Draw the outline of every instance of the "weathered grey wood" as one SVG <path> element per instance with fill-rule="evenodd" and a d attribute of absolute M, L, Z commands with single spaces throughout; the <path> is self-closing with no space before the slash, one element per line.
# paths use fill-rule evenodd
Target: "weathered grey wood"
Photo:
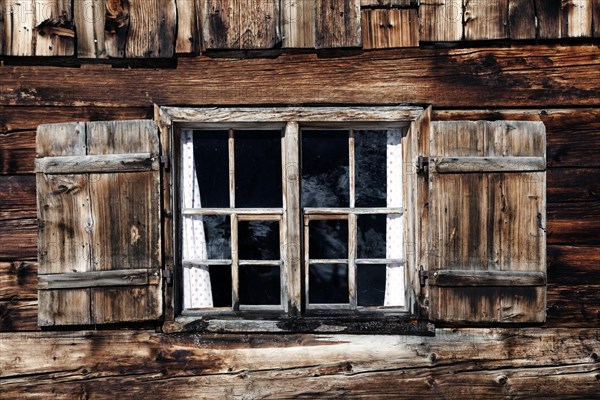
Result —
<path fill-rule="evenodd" d="M 48 174 L 74 174 L 91 173 L 134 172 L 141 171 L 158 170 L 159 166 L 158 156 L 150 153 L 132 153 L 130 154 L 94 155 L 82 156 L 47 157 L 36 160 L 36 172 Z"/>
<path fill-rule="evenodd" d="M 509 23 L 508 18 L 509 0 L 498 0 L 494 1 L 464 1 L 464 36 L 465 40 L 479 40 L 502 39 L 509 37 Z"/>
<path fill-rule="evenodd" d="M 204 2 L 203 23 L 202 22 L 204 46 L 207 50 L 215 49 L 240 49 L 240 43 L 239 6 L 239 0 L 208 0 Z"/>
<path fill-rule="evenodd" d="M 130 9 L 130 1 L 114 0 L 104 0 L 105 6 L 104 27 L 100 26 L 101 29 L 99 35 L 104 35 L 104 42 L 106 49 L 106 55 L 109 57 L 122 58 L 126 56 L 126 51 L 131 19 Z M 102 0 L 96 3 L 102 4 Z M 103 12 L 100 8 L 99 12 Z"/>
<path fill-rule="evenodd" d="M 536 24 L 535 1 L 529 0 L 509 0 L 508 9 L 509 37 L 515 40 L 536 39 Z"/>
<path fill-rule="evenodd" d="M 546 167 L 546 162 L 544 157 L 513 157 L 507 156 L 505 157 L 449 157 L 431 158 L 430 162 L 437 173 L 458 173 L 481 172 L 528 172 L 545 171 Z"/>
<path fill-rule="evenodd" d="M 177 54 L 198 54 L 202 49 L 202 34 L 201 25 L 203 8 L 201 0 L 176 0 L 177 14 L 177 30 L 176 47 L 175 49 Z"/>
<path fill-rule="evenodd" d="M 536 0 L 536 6 L 537 16 L 539 27 L 539 38 L 543 39 L 547 39 L 569 37 L 592 37 L 592 21 L 593 9 L 592 0 L 573 0 L 569 1 L 553 0 Z"/>
<path fill-rule="evenodd" d="M 400 127 L 417 118 L 424 109 L 420 107 L 402 106 L 363 107 L 350 106 L 348 107 L 296 107 L 262 108 L 197 108 L 161 107 L 165 117 L 171 123 L 285 123 L 294 121 L 301 123 L 353 122 L 357 123 L 364 122 L 375 124 L 382 122 L 394 122 Z"/>
<path fill-rule="evenodd" d="M 419 47 L 419 26 L 418 13 L 417 9 L 368 9 L 361 12 L 362 16 L 361 23 L 362 23 L 363 49 L 395 48 L 404 47 Z"/>
<path fill-rule="evenodd" d="M 511 287 L 534 286 L 542 286 L 546 285 L 546 274 L 543 272 L 513 271 L 485 271 L 463 270 L 436 270 L 429 278 L 429 283 L 431 286 L 452 287 L 466 287 L 470 286 L 477 287 L 497 287 L 502 286 Z"/>
<path fill-rule="evenodd" d="M 420 2 L 419 12 L 420 16 L 420 37 L 422 41 L 434 42 L 453 41 L 458 41 L 463 39 L 463 0 L 427 0 Z"/>
<path fill-rule="evenodd" d="M 316 16 L 315 47 L 319 49 L 330 48 L 361 47 L 362 43 L 360 0 L 321 0 L 316 3 Z"/>
<path fill-rule="evenodd" d="M 158 284 L 159 275 L 158 271 L 152 272 L 147 269 L 139 269 L 119 270 L 115 269 L 110 271 L 97 271 L 78 273 L 68 273 L 45 275 L 38 275 L 38 285 L 39 289 L 68 289 L 97 287 L 116 286 L 134 286 Z"/>
<path fill-rule="evenodd" d="M 106 58 L 107 54 L 104 31 L 107 12 L 106 0 L 100 0 L 96 1 L 73 1 L 74 15 L 74 21 L 77 34 L 77 56 L 81 58 Z M 114 6 L 108 14 L 117 15 Z M 116 6 L 119 2 L 110 2 Z M 126 19 L 121 18 L 124 23 Z M 118 55 L 113 53 L 113 56 Z"/>
<path fill-rule="evenodd" d="M 535 172 L 438 174 L 435 168 L 430 168 L 428 269 L 430 274 L 443 270 L 455 270 L 529 272 L 545 272 L 545 172 Z M 432 319 L 455 323 L 543 322 L 545 318 L 545 287 L 452 287 L 430 286 L 430 310 Z M 545 130 L 540 122 L 503 122 L 437 122 L 432 125 L 430 154 L 434 157 L 495 157 L 499 155 L 522 157 L 545 157 Z"/>
<path fill-rule="evenodd" d="M 285 48 L 315 48 L 315 4 L 314 0 L 281 0 L 282 32 L 282 43 Z"/>

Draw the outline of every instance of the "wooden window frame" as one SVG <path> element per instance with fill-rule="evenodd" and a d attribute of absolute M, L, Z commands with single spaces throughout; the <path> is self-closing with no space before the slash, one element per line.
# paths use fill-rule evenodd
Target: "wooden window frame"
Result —
<path fill-rule="evenodd" d="M 241 128 L 282 129 L 284 133 L 282 141 L 283 193 L 286 200 L 283 205 L 280 229 L 283 233 L 282 254 L 282 307 L 276 310 L 271 307 L 246 307 L 232 311 L 206 310 L 195 312 L 183 312 L 178 291 L 180 256 L 178 249 L 178 201 L 177 168 L 166 169 L 162 176 L 163 197 L 164 263 L 167 276 L 173 276 L 173 281 L 165 285 L 165 310 L 163 330 L 167 332 L 190 331 L 229 332 L 365 332 L 431 334 L 433 327 L 424 319 L 417 318 L 418 276 L 417 261 L 418 251 L 405 252 L 406 284 L 406 307 L 374 309 L 370 307 L 349 310 L 345 307 L 306 308 L 302 304 L 302 270 L 307 259 L 302 258 L 302 249 L 289 243 L 301 243 L 305 221 L 294 219 L 302 216 L 299 185 L 285 185 L 288 180 L 299 180 L 299 169 L 286 167 L 300 165 L 299 142 L 300 128 L 393 129 L 403 129 L 407 132 L 418 132 L 418 123 L 424 113 L 429 114 L 430 110 L 412 106 L 348 107 L 195 108 L 167 107 L 155 106 L 155 117 L 161 132 L 161 154 L 175 160 L 179 160 L 178 132 L 182 129 L 230 129 Z M 315 217 L 330 217 L 341 212 L 340 210 L 315 210 Z M 371 211 L 350 207 L 345 214 L 349 219 L 356 219 L 356 215 Z M 404 208 L 404 214 L 408 216 L 405 225 L 414 224 L 414 211 Z M 236 209 L 227 209 L 228 215 L 236 215 Z M 357 260 L 348 260 L 352 265 Z"/>

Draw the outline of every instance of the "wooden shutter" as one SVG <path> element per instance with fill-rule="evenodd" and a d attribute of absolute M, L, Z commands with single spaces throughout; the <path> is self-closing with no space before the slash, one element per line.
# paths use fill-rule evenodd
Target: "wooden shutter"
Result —
<path fill-rule="evenodd" d="M 98 324 L 155 320 L 162 316 L 161 270 L 159 144 L 157 125 L 152 121 L 121 121 L 43 125 L 38 128 L 36 141 L 37 151 L 36 167 L 39 228 L 39 309 L 38 322 L 40 326 Z"/>
<path fill-rule="evenodd" d="M 546 293 L 545 203 L 545 128 L 541 122 L 503 122 L 469 121 L 465 122 L 434 122 L 430 133 L 429 182 L 429 237 L 428 260 L 430 295 L 430 316 L 433 320 L 464 324 L 483 325 L 498 323 L 537 323 L 545 321 Z"/>

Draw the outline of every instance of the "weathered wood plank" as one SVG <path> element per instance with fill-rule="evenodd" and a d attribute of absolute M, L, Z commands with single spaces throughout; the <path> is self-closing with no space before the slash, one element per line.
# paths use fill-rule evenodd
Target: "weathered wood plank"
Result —
<path fill-rule="evenodd" d="M 107 52 L 105 42 L 105 23 L 107 11 L 106 0 L 101 0 L 97 1 L 91 0 L 75 1 L 73 5 L 74 15 L 74 21 L 77 34 L 77 56 L 81 58 L 107 58 Z M 109 0 L 112 7 L 109 6 L 109 15 L 117 16 L 117 8 L 122 2 Z M 122 17 L 119 25 L 122 25 L 127 19 Z M 108 30 L 116 32 L 117 26 Z M 119 52 L 113 53 L 110 55 L 118 56 Z M 125 52 L 121 52 L 122 57 Z"/>
<path fill-rule="evenodd" d="M 36 260 L 38 256 L 37 236 L 38 226 L 37 219 L 32 215 L 31 217 L 19 218 L 19 216 L 13 217 L 9 215 L 0 218 L 0 231 L 3 233 L 0 236 L 0 260 L 4 261 L 21 260 Z"/>
<path fill-rule="evenodd" d="M 360 7 L 413 7 L 417 6 L 418 1 L 414 0 L 361 0 Z"/>
<path fill-rule="evenodd" d="M 159 274 L 157 270 L 155 275 L 145 269 L 131 269 L 127 270 L 95 271 L 90 272 L 54 274 L 48 275 L 38 275 L 38 288 L 46 290 L 49 289 L 63 289 L 84 288 L 114 286 L 136 286 L 152 284 L 158 284 Z"/>
<path fill-rule="evenodd" d="M 581 285 L 593 282 L 600 282 L 600 246 L 570 246 L 550 245 L 547 252 L 548 262 L 548 282 L 554 285 Z"/>
<path fill-rule="evenodd" d="M 525 172 L 544 171 L 546 167 L 545 157 L 513 157 L 509 156 L 503 157 L 499 157 L 440 157 L 431 159 L 432 167 L 439 173 L 454 173 L 477 172 Z"/>
<path fill-rule="evenodd" d="M 239 10 L 240 20 L 240 49 L 268 49 L 277 47 L 281 47 L 280 18 L 280 10 L 279 1 L 240 0 L 240 6 Z"/>
<path fill-rule="evenodd" d="M 546 283 L 546 274 L 542 272 L 506 271 L 484 271 L 462 270 L 439 270 L 432 274 L 429 279 L 429 284 L 433 286 L 448 286 L 446 287 L 491 286 L 495 287 L 502 286 L 512 287 L 531 286 L 544 286 Z"/>
<path fill-rule="evenodd" d="M 462 40 L 463 36 L 463 0 L 428 0 L 426 1 L 421 1 L 419 9 L 420 17 L 420 36 L 421 40 L 429 42 L 456 41 Z"/>
<path fill-rule="evenodd" d="M 209 50 L 212 49 L 240 49 L 239 5 L 239 0 L 208 0 L 204 3 L 203 24 L 203 38 L 205 43 L 204 47 Z"/>
<path fill-rule="evenodd" d="M 508 26 L 510 38 L 514 40 L 535 39 L 536 37 L 536 22 L 535 3 L 531 0 L 509 0 L 508 17 Z"/>
<path fill-rule="evenodd" d="M 0 79 L 3 83 L 0 105 L 111 106 L 147 107 L 151 103 L 176 105 L 293 104 L 366 104 L 430 103 L 440 107 L 492 107 L 543 107 L 598 106 L 600 97 L 600 78 L 597 72 L 600 65 L 600 49 L 593 46 L 560 47 L 539 45 L 497 49 L 476 49 L 432 50 L 416 49 L 386 50 L 384 58 L 378 51 L 336 58 L 317 58 L 309 54 L 281 56 L 276 59 L 221 59 L 217 61 L 205 57 L 178 59 L 178 69 L 167 70 L 86 68 L 58 69 L 53 67 L 5 66 L 0 69 Z M 469 96 L 455 96 L 465 85 L 469 86 Z M 553 73 L 549 74 L 546 67 L 553 64 Z M 419 85 L 413 83 L 418 75 Z M 356 68 L 347 68 L 350 62 Z M 182 82 L 195 82 L 184 86 Z"/>
<path fill-rule="evenodd" d="M 177 13 L 175 0 L 145 0 L 141 1 L 128 1 L 129 7 L 129 27 L 127 33 L 127 37 L 125 51 L 125 57 L 130 58 L 169 58 L 173 56 L 175 52 L 175 43 L 177 19 Z"/>
<path fill-rule="evenodd" d="M 45 157 L 36 159 L 36 172 L 48 174 L 70 174 L 93 173 L 128 172 L 134 172 L 155 170 L 159 169 L 158 154 L 144 153 L 130 153 L 128 154 L 92 155 L 80 156 Z"/>
<path fill-rule="evenodd" d="M 539 39 L 547 39 L 573 37 L 592 37 L 592 0 L 570 0 L 566 1 L 560 0 L 535 0 L 537 17 L 539 26 Z"/>
<path fill-rule="evenodd" d="M 8 301 L 0 301 L 0 332 L 23 331 L 35 331 L 40 329 L 37 324 L 38 312 L 37 299 L 25 300 L 21 300 L 18 298 L 14 298 Z M 5 350 L 2 343 L 0 343 L 0 349 L 3 355 Z"/>
<path fill-rule="evenodd" d="M 463 330 L 439 330 L 435 338 L 378 336 L 376 347 L 372 336 L 358 335 L 325 336 L 321 335 L 259 336 L 255 335 L 233 336 L 164 335 L 143 331 L 60 333 L 45 332 L 22 334 L 5 334 L 0 337 L 6 348 L 6 356 L 1 366 L 4 393 L 12 397 L 29 396 L 87 396 L 95 398 L 110 398 L 117 387 L 133 395 L 193 398 L 201 391 L 204 398 L 251 397 L 261 398 L 342 397 L 362 397 L 425 398 L 440 397 L 505 398 L 507 393 L 516 398 L 549 397 L 591 398 L 597 389 L 597 366 L 591 353 L 597 353 L 598 329 Z M 38 354 L 52 354 L 41 360 Z M 266 366 L 265 360 L 278 368 Z"/>
<path fill-rule="evenodd" d="M 586 202 L 564 203 L 548 203 L 547 208 L 547 240 L 548 244 L 573 245 L 600 245 L 600 226 L 597 222 L 600 218 L 600 202 L 596 201 L 592 202 L 588 201 Z"/>
<path fill-rule="evenodd" d="M 596 38 L 600 38 L 600 0 L 592 0 L 593 8 L 593 20 L 594 24 L 593 29 L 593 37 Z"/>
<path fill-rule="evenodd" d="M 202 4 L 200 0 L 176 0 L 177 14 L 177 31 L 176 46 L 175 50 L 177 54 L 198 54 L 202 49 L 201 27 L 202 15 Z"/>
<path fill-rule="evenodd" d="M 0 301 L 9 301 L 16 298 L 23 300 L 33 300 L 37 299 L 37 273 L 38 267 L 37 263 L 22 261 L 16 261 L 12 262 L 0 262 Z"/>
<path fill-rule="evenodd" d="M 29 174 L 33 172 L 35 149 L 35 131 L 24 131 L 4 134 L 0 134 L 0 175 L 9 174 Z"/>
<path fill-rule="evenodd" d="M 547 172 L 547 190 L 549 203 L 574 202 L 600 202 L 600 196 L 600 169 L 598 168 L 567 168 L 563 169 L 549 169 Z"/>
<path fill-rule="evenodd" d="M 0 216 L 5 217 L 36 217 L 36 200 L 35 175 L 16 175 L 8 176 L 2 175 L 0 178 Z"/>
<path fill-rule="evenodd" d="M 321 0 L 316 3 L 316 20 L 315 47 L 319 49 L 334 48 L 361 47 L 362 43 L 360 0 Z"/>
<path fill-rule="evenodd" d="M 314 0 L 282 0 L 281 5 L 282 27 L 283 33 L 282 44 L 284 48 L 315 48 L 315 4 Z"/>
<path fill-rule="evenodd" d="M 464 1 L 464 40 L 483 40 L 504 39 L 509 36 L 509 23 L 508 18 L 509 0 L 498 0 L 494 1 Z"/>
<path fill-rule="evenodd" d="M 600 286 L 591 284 L 592 285 L 566 286 L 549 284 L 547 295 L 547 317 L 546 326 L 553 327 L 575 327 L 588 326 L 597 328 L 600 324 Z"/>
<path fill-rule="evenodd" d="M 393 48 L 404 47 L 419 47 L 418 14 L 417 9 L 368 9 L 361 12 L 362 16 L 361 23 L 362 23 L 363 45 L 363 49 Z"/>

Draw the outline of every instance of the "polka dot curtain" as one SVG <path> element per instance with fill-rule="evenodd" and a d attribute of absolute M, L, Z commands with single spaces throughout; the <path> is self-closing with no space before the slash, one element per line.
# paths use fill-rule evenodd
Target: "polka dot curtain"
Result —
<path fill-rule="evenodd" d="M 182 236 L 183 263 L 184 309 L 213 307 L 212 293 L 208 266 L 200 261 L 207 260 L 207 247 L 202 216 L 198 215 L 184 215 L 182 221 L 183 227 Z M 196 171 L 194 156 L 193 131 L 186 130 L 182 132 L 181 190 L 181 197 L 183 201 L 182 208 L 201 208 L 200 191 Z"/>

